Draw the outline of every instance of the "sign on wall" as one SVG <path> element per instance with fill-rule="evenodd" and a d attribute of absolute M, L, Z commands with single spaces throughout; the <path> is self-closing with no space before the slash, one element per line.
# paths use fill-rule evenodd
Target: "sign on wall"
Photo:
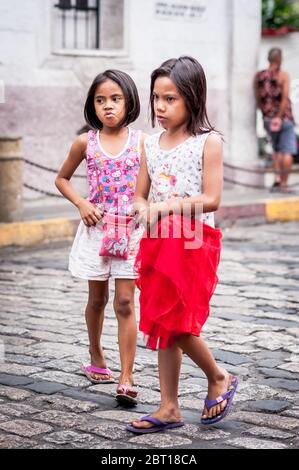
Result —
<path fill-rule="evenodd" d="M 162 20 L 183 21 L 192 21 L 199 22 L 203 20 L 205 16 L 207 8 L 207 2 L 203 0 L 157 0 L 154 7 L 155 9 L 155 15 L 156 19 Z"/>

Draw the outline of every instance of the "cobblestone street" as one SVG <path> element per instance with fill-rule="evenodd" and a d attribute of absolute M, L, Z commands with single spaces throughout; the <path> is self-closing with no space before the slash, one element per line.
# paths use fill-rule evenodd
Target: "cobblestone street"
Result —
<path fill-rule="evenodd" d="M 1 328 L 0 345 L 0 448 L 94 448 L 98 449 L 163 448 L 203 449 L 214 448 L 286 449 L 299 447 L 299 345 L 299 288 L 299 222 L 291 222 L 245 227 L 239 226 L 223 230 L 223 249 L 219 272 L 219 283 L 211 303 L 211 313 L 202 334 L 219 363 L 238 376 L 240 384 L 235 397 L 233 410 L 226 419 L 217 425 L 207 428 L 200 425 L 200 417 L 207 386 L 203 373 L 186 357 L 184 357 L 180 387 L 180 402 L 186 426 L 175 430 L 136 437 L 125 430 L 125 423 L 156 409 L 160 397 L 156 353 L 145 349 L 142 337 L 139 333 L 135 372 L 135 380 L 139 390 L 139 404 L 133 409 L 121 408 L 114 398 L 115 384 L 92 385 L 80 372 L 81 361 L 88 361 L 88 342 L 84 316 L 84 310 L 87 298 L 87 282 L 72 279 L 66 268 L 71 241 L 58 242 L 31 248 L 7 248 L 0 251 L 1 260 L 0 269 Z M 116 377 L 119 370 L 116 321 L 112 306 L 113 286 L 111 282 L 109 304 L 106 312 L 103 340 L 108 365 Z"/>

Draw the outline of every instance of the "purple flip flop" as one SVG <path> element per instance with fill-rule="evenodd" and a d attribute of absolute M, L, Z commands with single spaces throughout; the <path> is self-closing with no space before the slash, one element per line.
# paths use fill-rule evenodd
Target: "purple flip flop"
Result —
<path fill-rule="evenodd" d="M 214 417 L 210 418 L 201 418 L 201 424 L 208 425 L 214 424 L 226 417 L 229 412 L 233 402 L 233 398 L 236 391 L 238 384 L 237 376 L 233 376 L 230 384 L 227 391 L 222 395 L 221 395 L 215 400 L 210 400 L 206 398 L 204 403 L 207 409 L 209 410 L 213 407 L 219 404 L 225 400 L 227 400 L 227 403 L 225 407 L 221 412 L 221 413 Z"/>
<path fill-rule="evenodd" d="M 126 429 L 131 432 L 138 434 L 144 434 L 165 431 L 163 430 L 172 429 L 184 426 L 185 423 L 183 421 L 175 422 L 173 423 L 160 421 L 160 420 L 149 415 L 148 415 L 141 417 L 140 421 L 145 421 L 153 424 L 155 425 L 149 428 L 136 428 L 135 426 L 131 425 L 127 425 Z"/>

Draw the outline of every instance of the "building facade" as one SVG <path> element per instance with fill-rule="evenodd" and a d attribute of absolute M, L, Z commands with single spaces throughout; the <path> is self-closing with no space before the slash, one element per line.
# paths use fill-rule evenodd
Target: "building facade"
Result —
<path fill-rule="evenodd" d="M 65 157 L 78 129 L 84 124 L 83 109 L 87 89 L 95 75 L 108 68 L 119 68 L 130 74 L 138 86 L 142 104 L 141 116 L 133 126 L 152 133 L 148 118 L 149 82 L 151 71 L 166 59 L 183 55 L 192 55 L 200 61 L 206 72 L 208 84 L 208 109 L 211 122 L 225 135 L 225 159 L 231 163 L 254 168 L 257 161 L 257 147 L 255 125 L 255 113 L 252 80 L 258 65 L 260 41 L 260 0 L 157 0 L 25 0 L 2 0 L 0 4 L 0 80 L 2 84 L 2 102 L 0 106 L 0 135 L 22 135 L 24 158 L 50 168 L 57 169 Z M 24 165 L 24 181 L 36 188 L 42 188 L 55 193 L 53 174 L 29 165 Z M 40 197 L 39 193 L 26 188 L 25 197 L 30 198 Z M 80 190 L 85 191 L 85 180 L 78 178 L 74 183 Z M 84 163 L 78 172 L 84 174 Z M 250 178 L 243 174 L 239 178 Z"/>

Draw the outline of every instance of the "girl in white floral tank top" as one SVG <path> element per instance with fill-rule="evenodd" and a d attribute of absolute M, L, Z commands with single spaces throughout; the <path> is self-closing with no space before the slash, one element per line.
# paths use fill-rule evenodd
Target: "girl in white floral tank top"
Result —
<path fill-rule="evenodd" d="M 160 140 L 163 130 L 161 132 L 147 138 L 144 144 L 148 171 L 151 181 L 151 193 L 153 202 L 165 201 L 171 198 L 172 194 L 184 198 L 198 195 L 202 193 L 202 159 L 204 146 L 207 138 L 210 134 L 209 132 L 190 137 L 180 144 L 169 150 L 162 149 L 160 146 Z M 214 228 L 214 212 L 206 213 L 201 214 L 201 220 Z"/>
<path fill-rule="evenodd" d="M 200 336 L 201 330 L 209 314 L 209 303 L 218 281 L 217 272 L 221 247 L 221 231 L 214 227 L 213 213 L 219 206 L 223 182 L 222 163 L 222 139 L 209 123 L 206 111 L 206 81 L 204 72 L 197 60 L 191 57 L 167 60 L 152 73 L 150 93 L 152 124 L 158 121 L 165 130 L 145 139 L 143 155 L 134 198 L 139 217 L 148 228 L 142 239 L 136 260 L 137 284 L 140 290 L 140 319 L 139 328 L 147 338 L 147 346 L 153 349 L 159 349 L 158 358 L 161 398 L 161 403 L 158 410 L 135 421 L 126 428 L 136 434 L 157 432 L 183 426 L 178 400 L 179 376 L 183 350 L 204 372 L 208 380 L 208 390 L 200 422 L 205 425 L 216 423 L 228 414 L 238 382 L 236 377 L 217 365 L 206 344 Z M 185 231 L 186 226 L 191 226 L 191 231 Z"/>

